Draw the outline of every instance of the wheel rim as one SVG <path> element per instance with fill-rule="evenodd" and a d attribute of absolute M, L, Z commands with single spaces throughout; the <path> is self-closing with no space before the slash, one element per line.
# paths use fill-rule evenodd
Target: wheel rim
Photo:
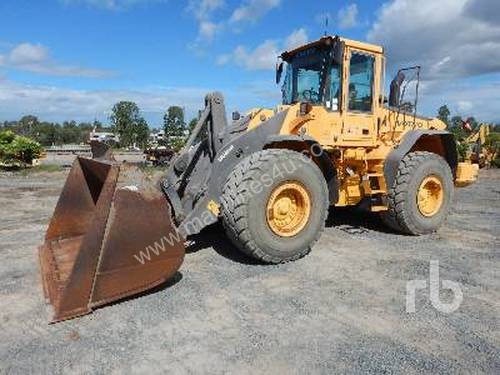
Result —
<path fill-rule="evenodd" d="M 417 197 L 417 202 L 418 208 L 420 212 L 423 216 L 429 217 L 433 216 L 439 212 L 443 203 L 444 194 L 443 185 L 441 179 L 436 176 L 433 175 L 425 177 L 418 190 Z"/>
<path fill-rule="evenodd" d="M 309 220 L 311 209 L 311 202 L 309 194 L 301 183 L 294 181 L 287 181 L 274 189 L 269 198 L 267 204 L 266 216 L 267 222 L 271 230 L 277 235 L 283 237 L 290 237 L 295 235 L 303 229 Z"/>

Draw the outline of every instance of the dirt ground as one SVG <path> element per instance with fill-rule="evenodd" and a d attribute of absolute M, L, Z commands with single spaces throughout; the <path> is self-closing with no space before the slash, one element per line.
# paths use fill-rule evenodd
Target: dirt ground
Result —
<path fill-rule="evenodd" d="M 259 265 L 239 254 L 225 238 L 219 225 L 213 226 L 194 239 L 176 281 L 151 293 L 98 309 L 92 315 L 48 326 L 48 311 L 43 298 L 38 267 L 37 252 L 65 177 L 61 172 L 23 175 L 5 173 L 0 175 L 0 374 L 117 373 L 133 374 L 150 373 L 249 373 L 325 374 L 336 373 L 500 373 L 500 171 L 481 171 L 480 183 L 456 191 L 454 207 L 445 226 L 435 234 L 422 237 L 403 236 L 386 231 L 374 216 L 349 210 L 337 210 L 330 213 L 325 232 L 311 254 L 296 262 L 283 265 Z M 452 313 L 439 312 L 430 302 L 428 290 L 417 291 L 415 314 L 406 312 L 406 285 L 409 280 L 429 280 L 430 260 L 439 260 L 440 279 L 460 282 L 464 302 Z M 442 302 L 451 302 L 454 294 L 442 288 Z"/>

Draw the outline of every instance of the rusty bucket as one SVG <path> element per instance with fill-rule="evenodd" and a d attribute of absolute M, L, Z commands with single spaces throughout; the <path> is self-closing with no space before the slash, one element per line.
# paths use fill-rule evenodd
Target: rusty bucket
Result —
<path fill-rule="evenodd" d="M 181 266 L 184 256 L 184 240 L 172 223 L 170 205 L 155 183 L 135 167 L 108 160 L 96 160 L 78 157 L 74 163 L 61 194 L 47 231 L 44 244 L 39 248 L 41 272 L 46 299 L 54 308 L 53 322 L 72 318 L 89 313 L 96 307 L 152 288 L 172 278 Z"/>

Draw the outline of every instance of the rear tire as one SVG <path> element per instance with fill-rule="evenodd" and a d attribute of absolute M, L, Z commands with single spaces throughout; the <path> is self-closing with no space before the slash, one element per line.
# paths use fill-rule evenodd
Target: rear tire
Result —
<path fill-rule="evenodd" d="M 296 260 L 306 255 L 320 236 L 325 224 L 328 208 L 328 190 L 323 174 L 314 162 L 297 152 L 283 149 L 270 149 L 254 153 L 238 164 L 228 178 L 224 187 L 221 203 L 222 207 L 223 223 L 229 238 L 245 254 L 267 263 L 281 263 Z"/>
<path fill-rule="evenodd" d="M 446 219 L 453 196 L 453 177 L 448 163 L 440 156 L 430 152 L 419 151 L 407 154 L 400 163 L 394 183 L 388 194 L 387 199 L 389 210 L 381 214 L 381 218 L 386 225 L 393 230 L 407 234 L 418 235 L 434 232 L 441 226 Z"/>

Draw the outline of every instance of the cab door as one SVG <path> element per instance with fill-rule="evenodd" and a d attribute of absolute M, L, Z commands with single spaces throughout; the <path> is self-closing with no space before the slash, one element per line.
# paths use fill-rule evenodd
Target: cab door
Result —
<path fill-rule="evenodd" d="M 361 50 L 350 48 L 346 48 L 344 59 L 343 95 L 342 108 L 343 117 L 342 122 L 341 143 L 343 146 L 354 147 L 358 146 L 363 147 L 375 146 L 377 133 L 376 106 L 377 105 L 375 88 L 378 81 L 375 72 L 377 71 L 376 66 L 380 63 L 376 58 L 375 54 Z"/>
<path fill-rule="evenodd" d="M 329 70 L 325 75 L 326 82 L 324 82 L 324 100 L 323 105 L 316 107 L 314 113 L 314 120 L 307 124 L 307 134 L 314 138 L 324 148 L 330 148 L 338 143 L 339 137 L 341 133 L 342 125 L 341 105 L 342 101 L 342 64 L 332 62 Z"/>

